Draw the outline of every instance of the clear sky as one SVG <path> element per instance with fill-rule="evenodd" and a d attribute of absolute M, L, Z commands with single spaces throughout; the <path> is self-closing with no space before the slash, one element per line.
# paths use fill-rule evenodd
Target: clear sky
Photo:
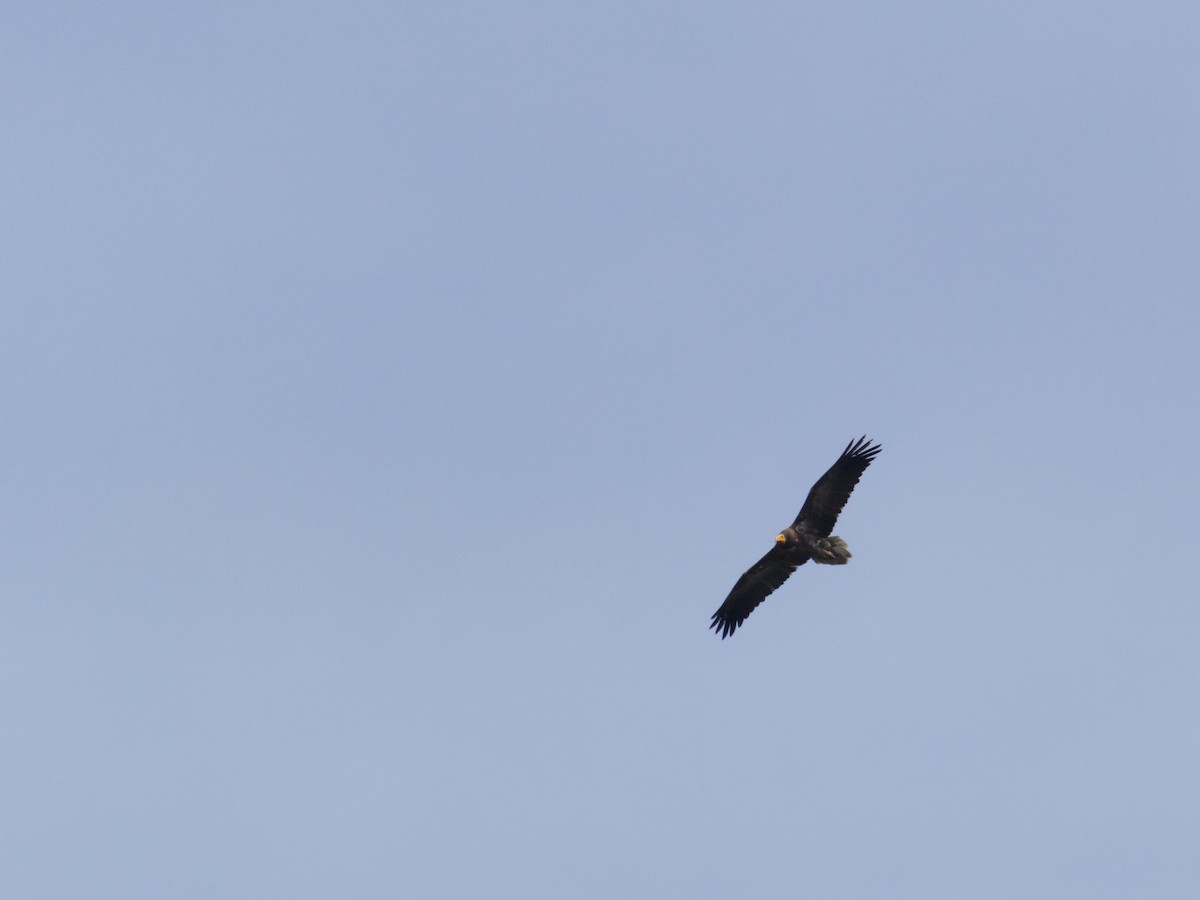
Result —
<path fill-rule="evenodd" d="M 1200 897 L 1200 608 L 1197 597 L 1200 283 L 1200 6 L 1157 2 L 850 3 L 239 3 L 8 4 L 0 28 L 3 470 L 0 660 L 0 895 L 15 898 L 1033 898 Z M 708 631 L 709 617 L 852 436 L 883 443 L 836 528 L 856 554 L 848 567 L 805 566 L 725 642 Z"/>

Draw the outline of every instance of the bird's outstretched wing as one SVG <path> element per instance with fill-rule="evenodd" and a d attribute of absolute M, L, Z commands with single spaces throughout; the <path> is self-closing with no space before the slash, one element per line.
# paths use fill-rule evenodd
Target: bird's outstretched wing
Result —
<path fill-rule="evenodd" d="M 765 598 L 784 583 L 801 562 L 781 545 L 778 544 L 741 576 L 720 608 L 713 614 L 710 628 L 716 629 L 723 639 L 733 633 Z"/>
<path fill-rule="evenodd" d="M 814 485 L 793 524 L 795 528 L 823 537 L 830 535 L 838 517 L 863 473 L 881 449 L 881 445 L 871 444 L 864 435 L 856 441 L 851 441 L 838 459 Z"/>

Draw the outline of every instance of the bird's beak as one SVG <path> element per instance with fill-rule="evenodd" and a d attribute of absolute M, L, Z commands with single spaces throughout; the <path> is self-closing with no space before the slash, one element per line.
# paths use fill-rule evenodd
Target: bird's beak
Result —
<path fill-rule="evenodd" d="M 786 540 L 783 534 L 778 534 L 775 539 L 775 542 L 780 543 L 784 543 Z"/>

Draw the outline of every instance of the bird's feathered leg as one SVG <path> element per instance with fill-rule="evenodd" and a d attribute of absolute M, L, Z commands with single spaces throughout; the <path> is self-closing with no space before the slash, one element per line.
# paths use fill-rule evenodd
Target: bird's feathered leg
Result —
<path fill-rule="evenodd" d="M 846 564 L 852 556 L 846 543 L 840 537 L 832 536 L 815 541 L 812 546 L 812 558 L 815 563 L 823 564 L 840 565 Z"/>

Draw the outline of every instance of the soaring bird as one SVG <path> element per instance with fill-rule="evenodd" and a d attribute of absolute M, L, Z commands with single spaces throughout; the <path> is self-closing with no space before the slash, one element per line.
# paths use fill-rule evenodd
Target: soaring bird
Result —
<path fill-rule="evenodd" d="M 870 443 L 864 435 L 856 441 L 851 441 L 838 459 L 813 486 L 794 522 L 775 537 L 774 547 L 740 577 L 720 608 L 713 614 L 711 625 L 723 639 L 732 634 L 764 599 L 783 584 L 796 568 L 809 560 L 822 564 L 843 565 L 852 557 L 845 541 L 831 533 L 838 517 L 863 473 L 881 450 L 881 445 Z"/>

